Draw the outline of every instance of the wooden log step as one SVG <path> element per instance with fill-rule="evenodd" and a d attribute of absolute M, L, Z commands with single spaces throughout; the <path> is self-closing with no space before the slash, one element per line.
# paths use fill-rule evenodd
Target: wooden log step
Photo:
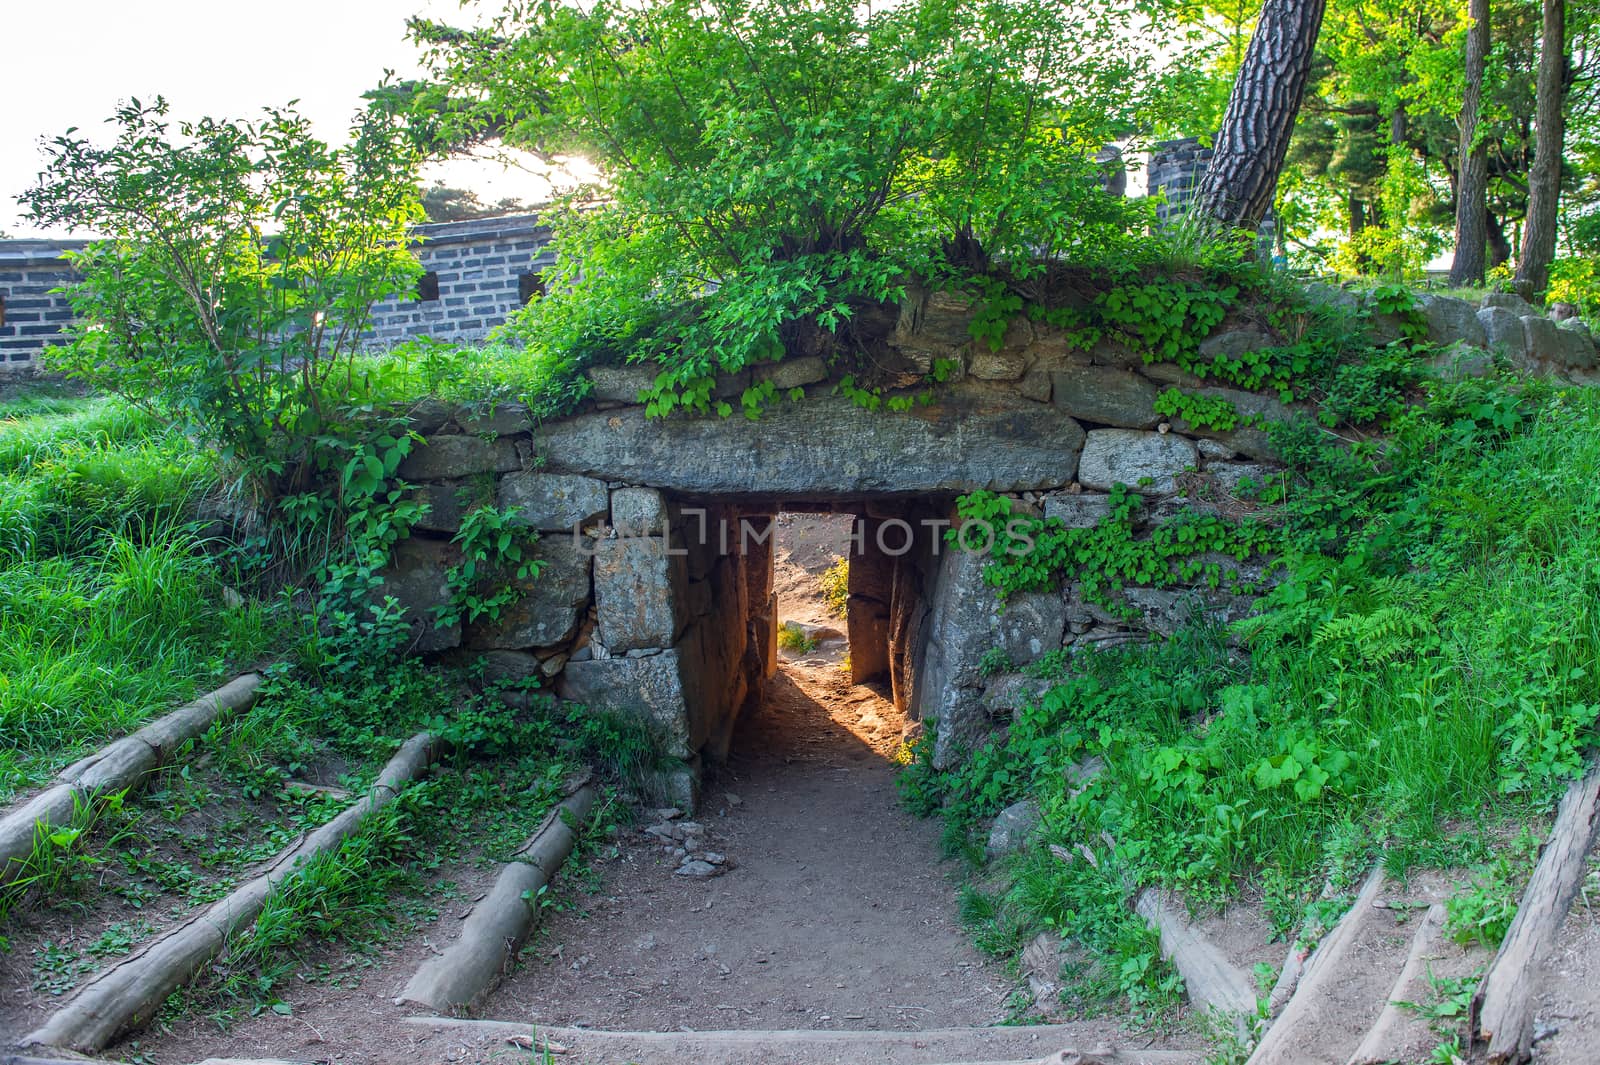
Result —
<path fill-rule="evenodd" d="M 37 839 L 53 830 L 69 826 L 107 796 L 138 787 L 146 777 L 168 763 L 183 744 L 204 735 L 220 717 L 248 709 L 256 701 L 263 678 L 257 673 L 246 674 L 145 726 L 62 771 L 51 786 L 0 820 L 0 887 L 27 876 Z"/>
<path fill-rule="evenodd" d="M 92 1052 L 101 1050 L 124 1031 L 149 1021 L 173 991 L 195 979 L 209 961 L 221 954 L 231 937 L 249 928 L 271 895 L 306 859 L 335 850 L 373 813 L 384 807 L 435 760 L 440 745 L 434 736 L 423 732 L 409 739 L 385 766 L 375 783 L 362 799 L 282 853 L 270 869 L 85 984 L 70 1001 L 21 1042 L 22 1048 L 53 1047 Z"/>

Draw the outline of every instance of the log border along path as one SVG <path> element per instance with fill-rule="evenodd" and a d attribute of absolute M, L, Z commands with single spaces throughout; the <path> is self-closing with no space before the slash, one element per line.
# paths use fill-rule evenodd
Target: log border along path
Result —
<path fill-rule="evenodd" d="M 89 819 L 107 796 L 138 788 L 144 780 L 170 762 L 186 743 L 204 735 L 222 716 L 248 710 L 257 700 L 263 679 L 259 673 L 247 673 L 99 750 L 62 771 L 51 786 L 0 820 L 0 888 L 28 876 L 36 849 L 54 830 Z"/>
<path fill-rule="evenodd" d="M 210 960 L 220 955 L 233 935 L 251 926 L 274 890 L 308 859 L 334 850 L 356 831 L 368 816 L 384 807 L 434 762 L 444 746 L 434 735 L 424 732 L 410 738 L 386 765 L 366 796 L 281 854 L 265 873 L 246 883 L 199 914 L 92 980 L 38 1029 L 23 1038 L 22 1047 L 56 1047 L 88 1052 L 101 1050 L 124 1031 L 149 1021 L 175 989 L 192 981 Z"/>

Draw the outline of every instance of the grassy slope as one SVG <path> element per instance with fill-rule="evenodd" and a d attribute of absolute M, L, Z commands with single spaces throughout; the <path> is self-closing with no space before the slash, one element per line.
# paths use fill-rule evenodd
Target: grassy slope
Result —
<path fill-rule="evenodd" d="M 216 483 L 215 465 L 182 436 L 117 401 L 47 396 L 16 399 L 0 406 L 0 736 L 0 802 L 44 779 L 69 760 L 260 657 L 269 643 L 266 619 L 258 608 L 224 609 L 217 575 L 190 521 L 196 499 Z"/>
<path fill-rule="evenodd" d="M 1040 798 L 1046 821 L 1037 846 L 1016 860 L 999 894 L 967 896 L 968 915 L 990 948 L 1008 953 L 1042 925 L 1081 940 L 1111 961 L 1094 972 L 1090 990 L 1154 1005 L 1172 1001 L 1177 984 L 1155 963 L 1152 937 L 1125 909 L 1123 882 L 1167 884 L 1205 901 L 1256 891 L 1284 933 L 1315 917 L 1322 884 L 1345 887 L 1374 859 L 1392 867 L 1474 865 L 1494 855 L 1492 825 L 1532 818 L 1552 804 L 1594 740 L 1600 697 L 1600 394 L 1473 384 L 1439 391 L 1432 405 L 1400 419 L 1391 448 L 1380 458 L 1315 462 L 1287 510 L 1306 527 L 1334 515 L 1345 534 L 1331 542 L 1308 534 L 1287 552 L 1288 578 L 1265 603 L 1266 614 L 1235 629 L 1249 657 L 1231 653 L 1223 633 L 1196 628 L 1167 643 L 1042 664 L 1060 683 L 959 773 L 941 776 L 915 765 L 903 781 L 911 801 L 948 818 L 952 846 L 970 846 L 988 816 L 1025 793 Z M 1090 754 L 1105 758 L 1106 773 L 1075 794 L 1060 768 Z M 1097 851 L 1101 868 L 1053 859 L 1046 844 Z M 1506 893 L 1516 878 L 1495 872 Z"/>

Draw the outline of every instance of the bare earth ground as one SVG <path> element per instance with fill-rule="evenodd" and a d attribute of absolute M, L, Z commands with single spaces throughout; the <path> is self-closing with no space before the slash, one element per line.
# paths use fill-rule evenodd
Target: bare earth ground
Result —
<path fill-rule="evenodd" d="M 1600 1060 L 1600 914 L 1594 907 L 1600 904 L 1600 874 L 1591 872 L 1562 929 L 1558 947 L 1541 969 L 1542 992 L 1537 996 L 1535 1061 L 1552 1065 L 1592 1065 Z"/>
<path fill-rule="evenodd" d="M 768 687 L 764 704 L 740 723 L 732 759 L 709 779 L 701 809 L 712 847 L 736 866 L 722 877 L 697 882 L 673 875 L 674 859 L 642 840 L 630 839 L 618 864 L 607 869 L 604 895 L 583 914 L 568 911 L 546 921 L 525 965 L 489 1004 L 485 1015 L 618 1029 L 799 1028 L 911 1029 L 989 1024 L 1002 1017 L 1011 982 L 977 953 L 955 921 L 955 893 L 937 858 L 937 828 L 900 810 L 889 759 L 900 746 L 903 721 L 890 702 L 868 686 L 851 687 L 839 665 L 843 641 L 828 641 L 804 659 L 790 659 Z M 817 600 L 816 576 L 842 547 L 849 517 L 786 514 L 780 519 L 778 581 L 781 619 L 838 624 Z"/>

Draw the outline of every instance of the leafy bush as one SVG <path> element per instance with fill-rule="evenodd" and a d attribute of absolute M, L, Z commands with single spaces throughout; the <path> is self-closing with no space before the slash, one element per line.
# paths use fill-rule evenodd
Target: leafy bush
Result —
<path fill-rule="evenodd" d="M 1583 766 L 1600 714 L 1594 662 L 1600 651 L 1600 588 L 1593 560 L 1600 551 L 1600 513 L 1590 474 L 1600 463 L 1600 398 L 1593 391 L 1491 379 L 1430 387 L 1427 401 L 1391 417 L 1389 437 L 1366 446 L 1331 448 L 1312 422 L 1276 432 L 1291 467 L 1291 486 L 1281 505 L 1283 579 L 1229 635 L 1248 655 L 1193 627 L 1149 646 L 1076 653 L 1029 670 L 1057 683 L 956 768 L 942 773 L 920 760 L 901 776 L 908 804 L 945 816 L 958 851 L 996 812 L 1025 795 L 1037 796 L 1043 813 L 1042 841 L 1067 850 L 1116 840 L 1112 859 L 1131 884 L 1160 883 L 1212 902 L 1259 885 L 1284 931 L 1297 927 L 1327 881 L 1342 887 L 1382 853 L 1403 864 L 1481 860 L 1485 846 L 1444 839 L 1446 826 L 1531 817 L 1548 806 Z M 1513 911 L 1520 855 L 1486 873 L 1451 904 L 1453 933 L 1493 943 Z M 1006 920 L 1024 929 L 1049 926 L 1054 911 L 1044 894 L 1023 895 L 1020 870 L 1007 896 L 1021 909 Z M 1004 558 L 993 565 L 1000 587 L 1052 577 Z M 1063 769 L 1094 757 L 1105 769 L 1090 781 Z M 1028 878 L 1052 868 L 1047 855 L 1024 856 Z M 1112 919 L 1077 911 L 1074 921 Z M 995 505 L 969 496 L 968 509 Z"/>
<path fill-rule="evenodd" d="M 1103 195 L 1093 153 L 1167 104 L 1150 63 L 1152 30 L 1127 9 L 1029 0 L 984 4 L 929 0 L 877 8 L 834 0 L 797 7 L 768 0 L 699 5 L 683 0 L 654 0 L 634 5 L 515 5 L 480 30 L 413 22 L 439 83 L 415 94 L 414 101 L 448 140 L 500 133 L 511 143 L 550 155 L 581 153 L 601 170 L 606 196 L 556 216 L 558 264 L 548 293 L 506 329 L 506 336 L 533 346 L 562 377 L 594 359 L 657 359 L 666 367 L 653 391 L 651 411 L 711 410 L 714 374 L 781 357 L 786 349 L 849 353 L 866 307 L 900 297 L 908 275 L 953 283 L 997 263 L 1020 275 L 1036 274 L 1040 257 L 1105 258 L 1147 207 Z"/>
<path fill-rule="evenodd" d="M 824 601 L 831 613 L 842 618 L 847 613 L 849 562 L 845 557 L 837 557 L 819 578 Z"/>
<path fill-rule="evenodd" d="M 326 455 L 327 436 L 337 436 L 351 415 L 344 405 L 350 367 L 375 302 L 407 290 L 420 268 L 407 249 L 407 227 L 420 217 L 413 177 L 418 158 L 407 130 L 393 119 L 366 114 L 346 147 L 333 147 L 312 136 L 308 120 L 290 111 L 269 110 L 259 122 L 204 120 L 171 125 L 164 99 L 147 105 L 135 100 L 116 110 L 114 143 L 101 147 L 70 131 L 48 143 L 46 171 L 24 198 L 35 222 L 106 234 L 73 260 L 83 279 L 67 289 L 80 321 L 57 364 L 92 385 L 176 417 L 243 467 L 267 497 L 308 487 L 316 474 L 343 464 L 344 454 Z"/>

